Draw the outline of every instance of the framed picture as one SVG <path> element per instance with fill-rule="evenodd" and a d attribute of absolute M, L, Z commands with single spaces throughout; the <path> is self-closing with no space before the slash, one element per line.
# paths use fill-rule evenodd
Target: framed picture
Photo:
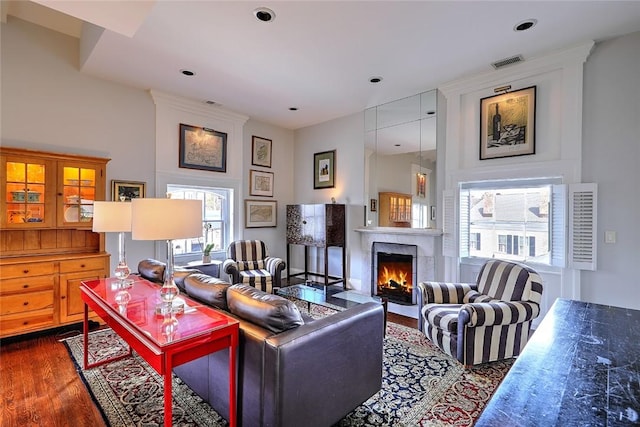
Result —
<path fill-rule="evenodd" d="M 370 199 L 370 211 L 372 212 L 376 212 L 377 210 L 377 199 Z"/>
<path fill-rule="evenodd" d="M 327 151 L 314 154 L 314 189 L 335 188 L 335 164 L 336 150 Z"/>
<path fill-rule="evenodd" d="M 430 209 L 431 210 L 430 215 L 430 219 L 431 221 L 435 221 L 436 219 L 436 206 L 432 205 Z"/>
<path fill-rule="evenodd" d="M 250 170 L 250 196 L 260 196 L 273 197 L 274 173 L 255 170 Z"/>
<path fill-rule="evenodd" d="M 426 174 L 422 173 L 417 173 L 416 176 L 416 194 L 418 197 L 425 198 L 426 196 L 426 181 L 427 179 Z"/>
<path fill-rule="evenodd" d="M 179 153 L 179 168 L 185 168 L 203 170 L 221 172 L 226 172 L 227 138 L 227 134 L 206 128 L 193 126 L 184 124 L 180 124 Z"/>
<path fill-rule="evenodd" d="M 272 152 L 272 140 L 267 139 L 256 136 L 252 136 L 252 165 L 266 167 L 271 168 Z"/>
<path fill-rule="evenodd" d="M 111 192 L 113 201 L 130 201 L 135 198 L 145 198 L 145 192 L 146 182 L 125 181 L 113 180 L 111 182 Z"/>
<path fill-rule="evenodd" d="M 525 155 L 535 154 L 535 123 L 536 85 L 512 92 L 480 99 L 480 160 Z"/>
<path fill-rule="evenodd" d="M 272 201 L 250 200 L 245 200 L 245 228 L 276 227 L 277 201 Z"/>

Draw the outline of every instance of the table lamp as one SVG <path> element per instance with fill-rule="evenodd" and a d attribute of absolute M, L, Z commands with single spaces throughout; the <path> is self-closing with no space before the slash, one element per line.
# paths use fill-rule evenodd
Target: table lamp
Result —
<path fill-rule="evenodd" d="M 127 202 L 95 201 L 93 205 L 93 222 L 92 231 L 97 232 L 119 232 L 118 260 L 118 264 L 115 270 L 115 277 L 119 279 L 119 287 L 123 288 L 129 285 L 133 281 L 127 280 L 130 270 L 126 261 L 125 246 L 125 232 L 131 232 L 131 204 Z"/>
<path fill-rule="evenodd" d="M 166 310 L 173 311 L 173 299 L 178 296 L 179 291 L 174 281 L 174 257 L 172 240 L 177 239 L 198 238 L 202 237 L 202 202 L 198 200 L 151 198 L 136 198 L 131 201 L 132 208 L 131 227 L 133 240 L 166 240 L 167 246 L 167 263 L 163 283 L 160 294 L 162 300 L 166 305 Z"/>

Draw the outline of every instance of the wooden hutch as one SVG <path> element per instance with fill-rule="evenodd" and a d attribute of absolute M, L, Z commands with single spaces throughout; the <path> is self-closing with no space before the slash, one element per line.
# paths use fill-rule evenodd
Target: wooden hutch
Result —
<path fill-rule="evenodd" d="M 80 281 L 107 277 L 110 269 L 110 256 L 105 251 L 104 234 L 92 232 L 93 201 L 105 199 L 107 158 L 52 153 L 14 148 L 0 147 L 0 337 L 4 337 L 42 330 L 81 321 L 83 317 L 84 307 L 79 290 Z"/>

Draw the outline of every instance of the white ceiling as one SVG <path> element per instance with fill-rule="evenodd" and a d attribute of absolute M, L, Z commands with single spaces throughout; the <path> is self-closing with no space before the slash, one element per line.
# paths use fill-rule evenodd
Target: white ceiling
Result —
<path fill-rule="evenodd" d="M 492 72 L 491 62 L 521 54 L 525 60 L 591 40 L 598 41 L 640 30 L 640 1 L 281 1 L 132 1 L 128 2 L 37 0 L 39 4 L 23 1 L 3 2 L 3 18 L 11 15 L 78 36 L 78 22 L 72 16 L 94 24 L 93 33 L 95 43 L 83 57 L 82 72 L 144 89 L 153 89 L 203 101 L 210 100 L 259 120 L 292 130 L 361 111 L 365 108 L 432 89 L 446 82 L 474 74 Z M 276 13 L 275 21 L 267 23 L 257 21 L 252 11 L 259 7 L 269 7 Z M 517 33 L 512 27 L 527 18 L 537 18 L 538 24 L 528 31 Z M 70 15 L 48 14 L 35 18 L 46 6 Z M 368 81 L 371 76 L 381 76 L 384 80 L 375 86 Z M 181 69 L 193 70 L 197 75 L 188 78 L 180 73 Z"/>

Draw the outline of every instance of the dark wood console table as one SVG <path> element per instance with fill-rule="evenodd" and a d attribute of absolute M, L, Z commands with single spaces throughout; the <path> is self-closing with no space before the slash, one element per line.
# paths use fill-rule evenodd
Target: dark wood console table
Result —
<path fill-rule="evenodd" d="M 558 298 L 484 410 L 475 426 L 630 426 L 639 424 L 640 404 L 640 311 Z"/>

